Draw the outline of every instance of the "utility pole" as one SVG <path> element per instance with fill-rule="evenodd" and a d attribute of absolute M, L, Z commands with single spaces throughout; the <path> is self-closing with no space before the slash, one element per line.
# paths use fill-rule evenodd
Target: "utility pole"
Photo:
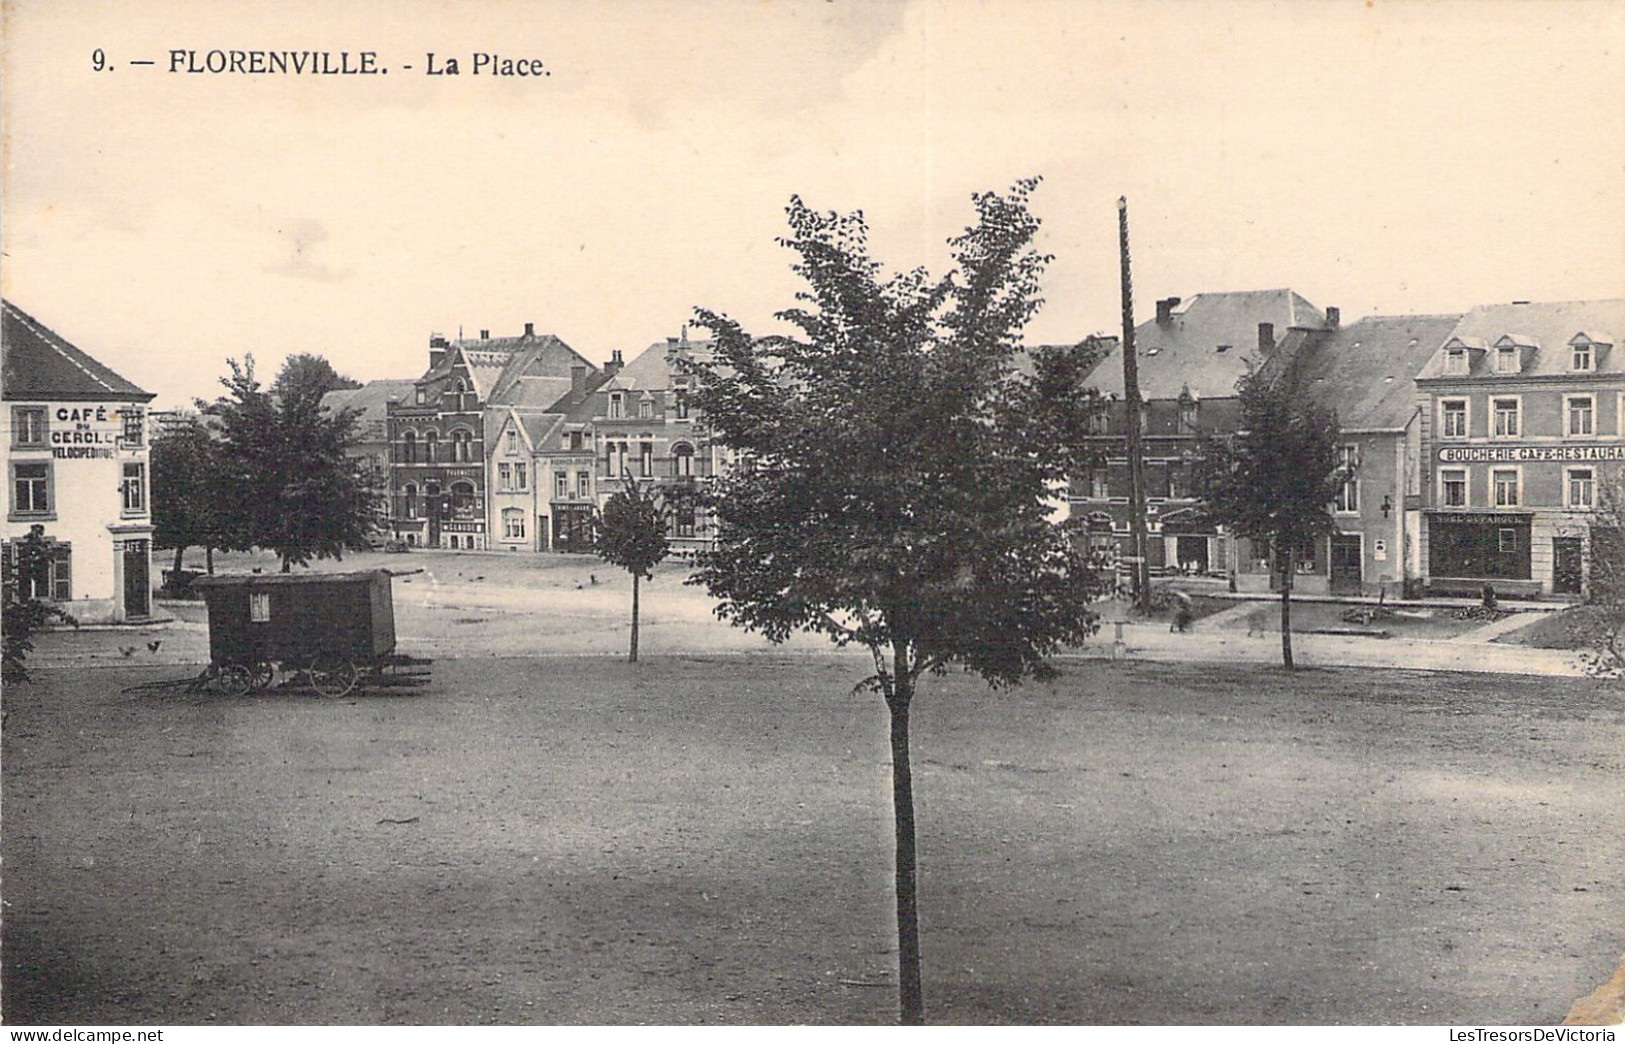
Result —
<path fill-rule="evenodd" d="M 1149 614 L 1151 607 L 1150 575 L 1141 425 L 1141 401 L 1138 384 L 1130 261 L 1127 207 L 1126 197 L 1120 197 L 1118 203 L 1119 217 L 1123 335 L 1122 346 L 1126 416 L 1126 449 L 1129 469 L 1131 526 L 1134 546 L 1134 590 L 1136 607 L 1144 614 Z"/>

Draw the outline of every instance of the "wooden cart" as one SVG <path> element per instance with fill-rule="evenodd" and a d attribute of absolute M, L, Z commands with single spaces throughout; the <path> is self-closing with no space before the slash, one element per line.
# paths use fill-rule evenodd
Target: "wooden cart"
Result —
<path fill-rule="evenodd" d="M 397 654 L 391 583 L 393 573 L 378 569 L 352 572 L 218 575 L 197 578 L 192 584 L 207 603 L 211 662 L 207 675 L 222 691 L 237 695 L 277 686 L 309 689 L 328 697 L 345 696 L 359 686 L 420 684 L 426 680 L 430 661 Z"/>

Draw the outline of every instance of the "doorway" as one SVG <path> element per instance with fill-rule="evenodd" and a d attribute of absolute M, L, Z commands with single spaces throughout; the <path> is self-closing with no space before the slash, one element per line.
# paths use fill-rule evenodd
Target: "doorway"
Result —
<path fill-rule="evenodd" d="M 126 618 L 143 618 L 150 615 L 150 569 L 149 542 L 145 540 L 130 540 L 123 543 L 124 606 Z"/>
<path fill-rule="evenodd" d="M 1577 595 L 1582 592 L 1583 580 L 1583 556 L 1582 539 L 1578 537 L 1553 537 L 1553 594 Z"/>
<path fill-rule="evenodd" d="M 1362 537 L 1358 534 L 1336 534 L 1330 540 L 1330 591 L 1334 594 L 1356 594 L 1360 592 L 1363 578 L 1362 565 Z"/>

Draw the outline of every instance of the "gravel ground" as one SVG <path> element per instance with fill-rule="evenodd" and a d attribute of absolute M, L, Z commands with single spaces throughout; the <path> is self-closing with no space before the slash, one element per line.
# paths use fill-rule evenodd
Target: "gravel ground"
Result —
<path fill-rule="evenodd" d="M 850 691 L 862 658 L 658 656 L 636 666 L 605 658 L 441 660 L 426 690 L 328 701 L 282 693 L 235 699 L 123 693 L 125 685 L 178 674 L 173 665 L 51 670 L 4 693 L 4 1014 L 9 1023 L 885 1023 L 894 1017 L 888 769 L 882 706 Z M 931 679 L 914 714 L 926 997 L 938 1023 L 1494 1024 L 1551 1022 L 1612 972 L 1625 940 L 1625 713 L 1617 693 L 1586 680 L 1388 672 L 1097 662 L 1073 662 L 1060 682 L 993 694 L 967 678 Z"/>

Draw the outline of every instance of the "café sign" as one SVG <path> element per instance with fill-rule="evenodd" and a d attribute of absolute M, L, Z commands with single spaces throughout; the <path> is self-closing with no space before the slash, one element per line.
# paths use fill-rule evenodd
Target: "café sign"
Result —
<path fill-rule="evenodd" d="M 1625 443 L 1581 445 L 1482 445 L 1441 447 L 1438 452 L 1439 461 L 1449 463 L 1593 462 L 1625 461 Z"/>

